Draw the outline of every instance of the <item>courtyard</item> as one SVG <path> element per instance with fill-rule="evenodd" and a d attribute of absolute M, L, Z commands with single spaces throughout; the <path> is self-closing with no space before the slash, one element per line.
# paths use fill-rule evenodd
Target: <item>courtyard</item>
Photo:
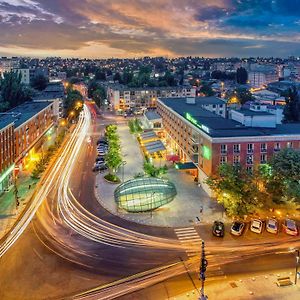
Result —
<path fill-rule="evenodd" d="M 117 207 L 114 198 L 114 192 L 118 185 L 109 183 L 103 178 L 103 174 L 99 173 L 96 179 L 96 193 L 98 200 L 102 206 L 112 213 L 128 220 L 147 225 L 174 227 L 211 223 L 215 220 L 221 220 L 225 218 L 225 213 L 223 216 L 223 208 L 210 198 L 203 189 L 194 182 L 194 176 L 183 170 L 177 170 L 171 162 L 165 160 L 165 157 L 152 160 L 155 165 L 168 165 L 168 172 L 162 177 L 167 179 L 175 185 L 177 193 L 173 201 L 150 212 L 130 213 Z M 123 163 L 118 170 L 117 174 L 123 183 L 144 172 L 143 168 L 144 158 L 141 148 L 135 136 L 131 134 L 127 125 L 123 124 L 118 126 L 118 133 L 120 137 Z"/>

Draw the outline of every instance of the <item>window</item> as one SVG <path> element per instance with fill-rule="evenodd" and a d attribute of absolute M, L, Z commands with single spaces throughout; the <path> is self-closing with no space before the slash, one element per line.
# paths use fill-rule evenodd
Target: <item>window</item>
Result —
<path fill-rule="evenodd" d="M 220 164 L 224 164 L 227 163 L 227 156 L 221 156 L 220 159 Z"/>
<path fill-rule="evenodd" d="M 253 163 L 253 155 L 247 155 L 247 159 L 246 162 L 248 165 L 252 165 Z"/>
<path fill-rule="evenodd" d="M 293 142 L 287 142 L 287 148 L 293 148 Z"/>
<path fill-rule="evenodd" d="M 261 154 L 260 159 L 260 163 L 263 164 L 267 163 L 267 155 L 265 154 Z"/>
<path fill-rule="evenodd" d="M 233 165 L 239 165 L 240 163 L 240 156 L 233 156 Z"/>
<path fill-rule="evenodd" d="M 221 154 L 227 154 L 227 145 L 225 144 L 221 144 Z"/>
<path fill-rule="evenodd" d="M 241 149 L 240 144 L 234 144 L 233 147 L 233 152 L 237 154 L 240 153 L 240 147 Z"/>
<path fill-rule="evenodd" d="M 247 147 L 247 153 L 253 153 L 254 151 L 254 144 L 250 143 L 252 144 L 248 144 Z"/>
<path fill-rule="evenodd" d="M 261 153 L 263 153 L 267 152 L 267 144 L 265 143 L 263 143 L 259 146 L 261 146 Z"/>
<path fill-rule="evenodd" d="M 253 172 L 253 166 L 247 166 L 246 169 L 247 173 L 252 174 Z"/>
<path fill-rule="evenodd" d="M 274 143 L 274 151 L 280 151 L 281 146 L 279 142 L 275 142 L 277 143 Z"/>

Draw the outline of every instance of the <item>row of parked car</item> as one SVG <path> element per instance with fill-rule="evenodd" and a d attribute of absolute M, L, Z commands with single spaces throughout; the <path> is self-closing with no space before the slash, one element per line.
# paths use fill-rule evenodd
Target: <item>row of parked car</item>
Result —
<path fill-rule="evenodd" d="M 105 155 L 107 154 L 108 150 L 108 144 L 107 140 L 103 137 L 102 137 L 98 140 L 97 141 L 97 156 L 93 167 L 93 171 L 96 172 L 103 171 L 107 169 L 106 163 L 105 160 Z"/>
<path fill-rule="evenodd" d="M 273 234 L 277 234 L 279 231 L 279 222 L 275 218 L 271 218 L 264 221 L 257 219 L 253 219 L 250 224 L 250 231 L 260 234 L 263 231 L 265 223 L 265 226 L 266 231 Z M 283 230 L 287 235 L 297 236 L 299 233 L 297 225 L 295 221 L 290 219 L 285 219 L 282 225 Z M 231 226 L 230 231 L 231 234 L 237 236 L 241 236 L 246 228 L 246 222 L 234 221 Z M 223 222 L 219 221 L 215 221 L 213 225 L 212 231 L 213 235 L 219 237 L 223 237 L 225 233 L 225 226 Z"/>

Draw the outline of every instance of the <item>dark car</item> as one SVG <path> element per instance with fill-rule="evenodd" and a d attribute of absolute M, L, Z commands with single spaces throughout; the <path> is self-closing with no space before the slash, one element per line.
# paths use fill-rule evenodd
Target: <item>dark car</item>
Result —
<path fill-rule="evenodd" d="M 97 145 L 100 144 L 108 144 L 108 143 L 105 137 L 102 137 L 97 140 Z"/>
<path fill-rule="evenodd" d="M 93 171 L 96 172 L 104 171 L 108 169 L 108 167 L 103 163 L 95 163 L 94 168 L 93 166 Z"/>
<path fill-rule="evenodd" d="M 224 237 L 225 229 L 224 223 L 220 221 L 215 221 L 212 228 L 212 232 L 214 236 L 220 237 Z"/>
<path fill-rule="evenodd" d="M 103 156 L 99 156 L 95 159 L 95 163 L 96 162 L 104 163 L 105 160 Z"/>

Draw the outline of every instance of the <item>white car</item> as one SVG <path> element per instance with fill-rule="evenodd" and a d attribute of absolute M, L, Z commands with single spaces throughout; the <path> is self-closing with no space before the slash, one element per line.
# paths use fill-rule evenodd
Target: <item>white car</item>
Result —
<path fill-rule="evenodd" d="M 232 235 L 239 236 L 241 236 L 243 232 L 245 227 L 245 223 L 244 222 L 240 222 L 236 221 L 234 222 L 233 222 L 231 227 L 231 231 L 230 231 Z"/>
<path fill-rule="evenodd" d="M 260 234 L 262 231 L 263 223 L 262 221 L 258 219 L 255 219 L 251 221 L 250 229 L 252 232 Z"/>
<path fill-rule="evenodd" d="M 278 223 L 276 219 L 271 219 L 273 218 L 269 219 L 268 219 L 266 223 L 266 231 L 270 233 L 277 234 L 278 232 Z"/>

